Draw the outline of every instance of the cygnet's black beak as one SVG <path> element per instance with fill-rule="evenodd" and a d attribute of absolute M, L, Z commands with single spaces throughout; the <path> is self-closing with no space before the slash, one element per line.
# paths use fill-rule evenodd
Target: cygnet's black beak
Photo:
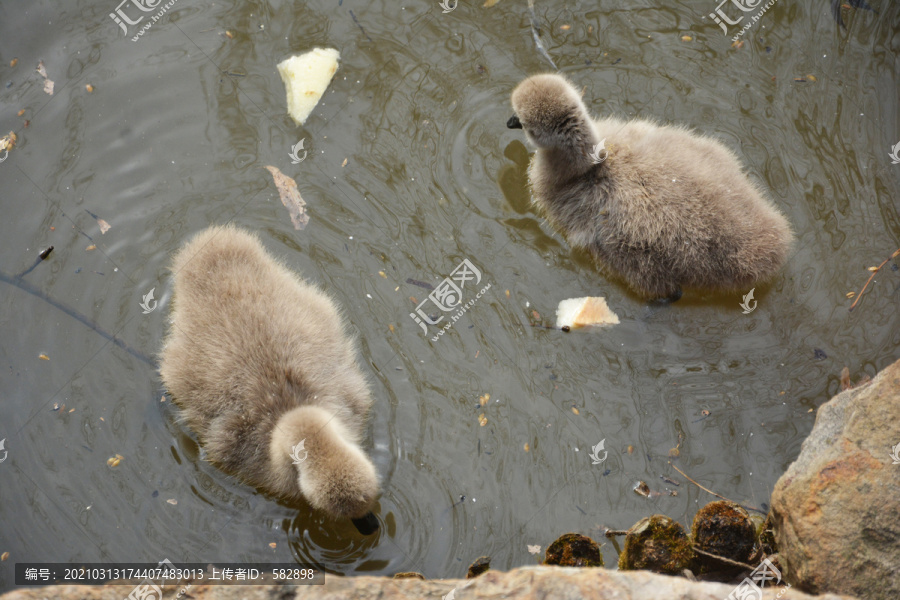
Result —
<path fill-rule="evenodd" d="M 364 517 L 351 519 L 358 531 L 363 535 L 371 535 L 379 529 L 379 522 L 373 513 L 369 512 Z"/>
<path fill-rule="evenodd" d="M 506 124 L 509 129 L 523 129 L 522 125 L 519 119 L 516 115 L 512 115 L 514 116 L 510 117 Z"/>

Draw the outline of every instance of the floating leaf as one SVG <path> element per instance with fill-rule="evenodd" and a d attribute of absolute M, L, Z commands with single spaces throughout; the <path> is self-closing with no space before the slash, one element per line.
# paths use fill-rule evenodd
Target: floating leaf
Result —
<path fill-rule="evenodd" d="M 86 84 L 85 88 L 88 93 L 92 93 L 94 90 L 93 86 L 90 84 Z"/>
<path fill-rule="evenodd" d="M 15 67 L 18 61 L 18 58 L 15 58 L 10 61 L 10 66 L 11 68 Z"/>
<path fill-rule="evenodd" d="M 479 417 L 479 423 L 482 427 L 486 425 L 488 421 L 484 413 L 482 413 Z"/>
<path fill-rule="evenodd" d="M 528 552 L 531 554 L 539 554 L 541 551 L 541 546 L 539 545 L 527 545 Z"/>
<path fill-rule="evenodd" d="M 11 554 L 7 551 L 0 555 L 0 561 L 6 561 L 9 557 L 10 555 Z"/>
<path fill-rule="evenodd" d="M 483 407 L 484 406 L 485 406 L 490 399 L 490 394 L 488 393 L 479 397 L 479 405 Z"/>
<path fill-rule="evenodd" d="M 871 266 L 867 268 L 868 271 L 873 272 L 877 271 L 880 268 L 875 266 Z"/>
<path fill-rule="evenodd" d="M 88 246 L 84 249 L 87 251 L 91 251 L 96 249 L 96 245 L 93 244 Z"/>
<path fill-rule="evenodd" d="M 177 505 L 177 503 L 178 503 L 176 499 L 167 499 L 167 503 L 171 504 L 172 505 Z"/>
<path fill-rule="evenodd" d="M 346 157 L 343 161 L 341 166 L 344 167 L 348 164 L 348 160 Z"/>
<path fill-rule="evenodd" d="M 17 139 L 16 134 L 11 130 L 7 135 L 0 138 L 0 152 L 11 150 L 15 146 Z"/>
<path fill-rule="evenodd" d="M 688 35 L 685 35 L 681 37 L 681 40 L 684 42 L 688 42 L 692 41 L 693 38 L 692 37 Z"/>
<path fill-rule="evenodd" d="M 49 95 L 53 95 L 54 91 L 54 82 L 48 78 L 47 72 L 43 62 L 44 61 L 40 61 L 36 70 L 44 79 L 44 84 L 43 91 Z"/>
<path fill-rule="evenodd" d="M 492 7 L 497 4 L 500 0 L 486 0 L 483 5 L 484 8 L 488 8 Z"/>
<path fill-rule="evenodd" d="M 300 194 L 295 180 L 283 174 L 277 167 L 271 166 L 266 166 L 272 175 L 281 200 L 283 204 L 288 210 L 295 230 L 303 230 L 309 221 L 309 217 L 306 213 L 305 207 L 306 203 L 302 198 Z"/>
<path fill-rule="evenodd" d="M 529 452 L 530 451 L 530 447 L 529 443 L 525 443 L 524 446 L 524 450 L 525 452 Z"/>
<path fill-rule="evenodd" d="M 271 542 L 273 543 L 269 543 L 269 547 L 275 549 L 277 547 L 277 543 L 275 542 Z"/>
<path fill-rule="evenodd" d="M 42 354 L 39 355 L 39 359 L 45 360 L 49 361 L 50 359 L 47 355 L 42 353 Z"/>
<path fill-rule="evenodd" d="M 642 481 L 638 481 L 634 486 L 633 491 L 639 495 L 646 497 L 650 497 L 650 490 L 648 484 Z"/>

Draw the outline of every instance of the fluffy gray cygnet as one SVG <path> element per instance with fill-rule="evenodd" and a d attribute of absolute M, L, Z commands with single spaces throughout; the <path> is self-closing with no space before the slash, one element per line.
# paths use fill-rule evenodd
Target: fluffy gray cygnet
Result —
<path fill-rule="evenodd" d="M 378 523 L 371 511 L 380 487 L 374 465 L 360 446 L 372 401 L 364 377 L 356 363 L 354 344 L 344 329 L 337 305 L 323 292 L 303 280 L 269 255 L 256 237 L 238 228 L 214 226 L 199 233 L 177 253 L 173 260 L 174 288 L 171 325 L 161 357 L 161 377 L 191 429 L 197 434 L 211 461 L 224 471 L 265 492 L 289 501 L 304 497 L 310 505 L 335 517 L 350 517 L 363 534 L 377 530 Z"/>
<path fill-rule="evenodd" d="M 776 274 L 784 264 L 794 236 L 786 219 L 746 176 L 737 157 L 721 143 L 680 127 L 662 126 L 643 120 L 592 119 L 573 84 L 558 74 L 544 74 L 526 78 L 512 93 L 513 114 L 506 126 L 523 129 L 529 141 L 538 148 L 528 171 L 534 201 L 552 224 L 563 232 L 572 245 L 589 251 L 602 271 L 621 278 L 638 294 L 651 299 L 678 300 L 682 286 L 701 289 L 746 290 Z"/>

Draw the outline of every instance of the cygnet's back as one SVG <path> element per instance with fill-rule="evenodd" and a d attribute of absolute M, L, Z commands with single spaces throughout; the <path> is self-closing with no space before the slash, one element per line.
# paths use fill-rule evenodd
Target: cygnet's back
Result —
<path fill-rule="evenodd" d="M 184 420 L 198 435 L 212 462 L 252 485 L 291 500 L 304 495 L 315 507 L 356 518 L 373 500 L 378 487 L 370 461 L 356 449 L 362 438 L 371 401 L 364 378 L 355 362 L 354 347 L 344 329 L 336 306 L 325 294 L 299 278 L 266 253 L 257 237 L 234 227 L 211 227 L 197 235 L 175 256 L 172 267 L 175 280 L 171 327 L 162 356 L 161 372 L 164 383 L 182 409 Z M 322 490 L 319 504 L 301 489 L 297 468 L 289 458 L 291 444 L 327 434 L 317 448 L 305 443 L 312 461 L 318 452 L 332 453 L 308 464 L 327 470 L 315 473 L 320 486 L 357 486 L 365 489 L 348 491 L 354 500 L 329 501 L 329 494 L 348 490 Z M 328 457 L 350 469 L 328 466 Z M 274 438 L 284 447 L 273 448 Z M 353 461 L 362 461 L 355 472 Z M 273 439 L 273 429 L 281 429 Z"/>

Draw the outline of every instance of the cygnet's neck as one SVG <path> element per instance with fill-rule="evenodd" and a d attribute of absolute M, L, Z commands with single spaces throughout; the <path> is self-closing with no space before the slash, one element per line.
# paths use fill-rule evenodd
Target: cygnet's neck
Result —
<path fill-rule="evenodd" d="M 338 415 L 317 406 L 301 406 L 284 413 L 278 420 L 272 433 L 269 447 L 272 463 L 280 478 L 292 478 L 299 486 L 301 492 L 314 508 L 339 516 L 359 517 L 363 514 L 345 506 L 346 497 L 354 498 L 355 485 L 371 480 L 373 492 L 377 491 L 377 475 L 371 462 L 359 446 L 358 437 L 346 427 Z M 345 480 L 349 482 L 345 491 L 339 482 Z M 303 448 L 297 447 L 302 440 Z"/>
<path fill-rule="evenodd" d="M 565 140 L 559 145 L 541 149 L 545 159 L 550 162 L 553 170 L 561 179 L 567 179 L 571 177 L 580 175 L 596 167 L 597 163 L 592 156 L 595 146 L 601 141 L 597 136 L 586 107 L 579 101 L 578 107 L 573 110 L 573 114 L 564 136 L 560 136 Z M 607 151 L 603 150 L 600 154 L 601 159 L 605 157 Z"/>

